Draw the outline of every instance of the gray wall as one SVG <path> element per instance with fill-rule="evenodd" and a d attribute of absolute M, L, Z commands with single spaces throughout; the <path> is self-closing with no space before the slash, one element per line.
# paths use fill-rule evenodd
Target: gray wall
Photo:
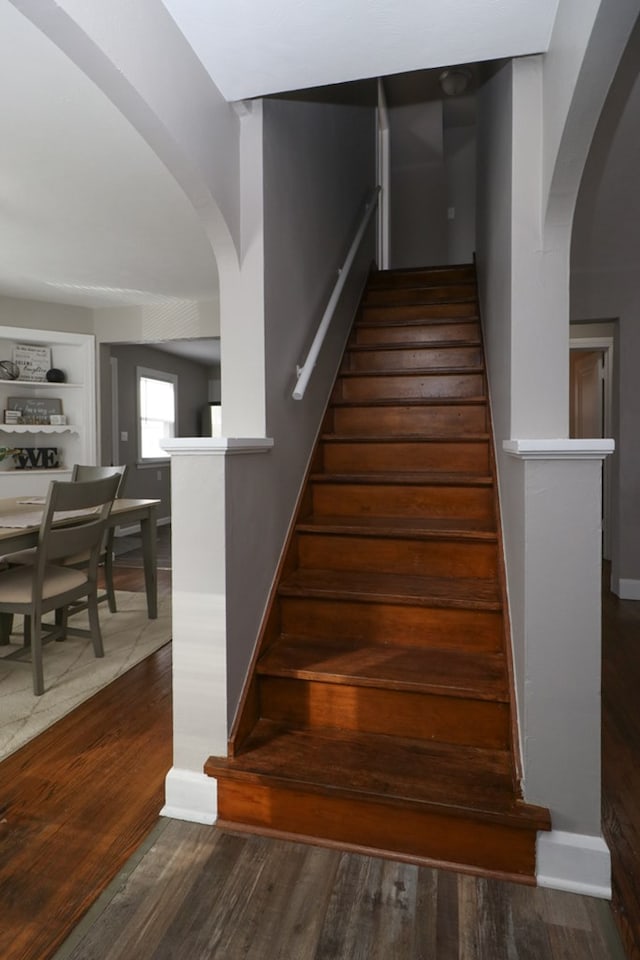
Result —
<path fill-rule="evenodd" d="M 640 417 L 640 392 L 637 387 L 640 358 L 640 276 L 638 272 L 638 259 L 640 252 L 640 188 L 637 181 L 640 164 L 640 77 L 637 70 L 640 59 L 640 26 L 636 26 L 612 85 L 594 137 L 582 180 L 574 222 L 571 265 L 571 317 L 574 322 L 618 318 L 614 363 L 614 409 L 617 413 L 616 448 L 612 465 L 612 585 L 617 592 L 620 581 L 636 581 L 640 590 L 640 507 L 637 492 L 640 487 L 640 441 L 637 434 Z"/>
<path fill-rule="evenodd" d="M 176 436 L 189 437 L 200 435 L 200 413 L 208 398 L 210 368 L 144 345 L 102 345 L 100 357 L 102 393 L 101 414 L 101 450 L 103 463 L 111 463 L 111 413 L 109 360 L 111 356 L 118 360 L 118 377 L 119 432 L 128 432 L 128 441 L 119 441 L 119 463 L 130 464 L 125 492 L 129 497 L 158 498 L 163 501 L 158 513 L 160 518 L 170 516 L 170 464 L 138 467 L 137 427 L 136 367 L 140 366 L 177 375 L 178 379 L 177 392 L 178 418 Z"/>
<path fill-rule="evenodd" d="M 390 255 L 392 267 L 412 267 L 447 262 L 447 188 L 444 158 L 443 129 L 443 106 L 440 100 L 395 107 L 389 110 L 390 142 L 390 154 L 391 238 Z"/>
<path fill-rule="evenodd" d="M 274 450 L 269 454 L 228 458 L 227 491 L 229 711 L 233 714 L 309 456 L 375 248 L 373 227 L 362 247 L 303 401 L 292 400 L 297 364 L 303 362 L 354 234 L 369 191 L 375 184 L 375 117 L 373 107 L 276 99 L 264 101 L 265 354 L 267 401 L 267 434 L 274 439 Z"/>

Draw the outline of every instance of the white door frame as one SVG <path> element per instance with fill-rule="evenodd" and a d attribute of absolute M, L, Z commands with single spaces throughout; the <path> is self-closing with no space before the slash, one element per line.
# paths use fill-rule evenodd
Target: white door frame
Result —
<path fill-rule="evenodd" d="M 569 345 L 571 351 L 579 350 L 584 351 L 603 351 L 603 366 L 602 370 L 603 384 L 603 436 L 608 438 L 612 437 L 613 427 L 612 405 L 613 401 L 613 359 L 614 337 L 599 336 L 601 337 L 570 338 Z M 611 526 L 612 468 L 611 457 L 605 457 L 603 464 L 603 555 L 605 559 L 611 559 Z"/>

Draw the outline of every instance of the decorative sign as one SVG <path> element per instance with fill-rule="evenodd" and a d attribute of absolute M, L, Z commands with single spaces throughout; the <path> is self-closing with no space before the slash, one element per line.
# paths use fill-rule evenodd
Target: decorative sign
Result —
<path fill-rule="evenodd" d="M 51 423 L 51 416 L 58 416 L 62 414 L 62 399 L 50 397 L 39 398 L 33 397 L 8 397 L 7 402 L 7 411 L 19 411 L 20 418 L 19 422 L 23 424 L 42 424 L 47 425 Z"/>
<path fill-rule="evenodd" d="M 46 375 L 51 366 L 51 348 L 46 346 L 23 344 L 16 344 L 13 351 L 13 361 L 19 368 L 19 379 L 29 381 L 46 381 Z"/>
<path fill-rule="evenodd" d="M 32 447 L 20 448 L 13 456 L 15 461 L 16 469 L 52 469 L 59 467 L 58 449 L 51 447 L 36 448 Z"/>

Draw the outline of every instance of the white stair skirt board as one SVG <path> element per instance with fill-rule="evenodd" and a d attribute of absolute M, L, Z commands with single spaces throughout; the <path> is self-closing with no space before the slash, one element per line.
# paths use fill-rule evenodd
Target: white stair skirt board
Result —
<path fill-rule="evenodd" d="M 539 886 L 600 898 L 611 899 L 611 862 L 609 849 L 603 838 L 554 830 L 548 833 L 538 832 L 537 849 L 537 882 Z"/>
<path fill-rule="evenodd" d="M 166 776 L 165 785 L 165 804 L 160 812 L 162 816 L 187 821 L 211 825 L 217 821 L 217 781 L 203 773 L 199 773 L 189 770 L 172 767 Z"/>
<path fill-rule="evenodd" d="M 615 581 L 612 577 L 611 586 L 612 592 L 619 598 L 625 600 L 640 600 L 640 580 L 634 579 L 628 579 L 620 578 Z"/>

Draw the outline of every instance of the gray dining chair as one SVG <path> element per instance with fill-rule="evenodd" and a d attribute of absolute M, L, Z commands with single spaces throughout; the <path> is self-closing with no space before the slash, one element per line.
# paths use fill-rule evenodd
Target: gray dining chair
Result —
<path fill-rule="evenodd" d="M 95 657 L 104 656 L 98 613 L 97 588 L 97 569 L 106 523 L 120 479 L 117 475 L 90 482 L 68 482 L 54 481 L 50 483 L 32 563 L 14 566 L 0 572 L 0 614 L 21 615 L 25 618 L 24 646 L 1 660 L 0 664 L 20 660 L 30 653 L 34 694 L 41 695 L 44 691 L 42 652 L 43 644 L 54 639 L 64 639 L 65 635 L 87 636 L 92 640 Z M 60 611 L 81 598 L 86 598 L 89 618 L 89 630 L 69 627 L 65 617 L 57 624 L 42 623 L 42 615 L 51 611 Z M 87 555 L 89 561 L 80 568 L 67 564 L 66 560 L 82 554 Z"/>
<path fill-rule="evenodd" d="M 104 569 L 105 593 L 98 595 L 98 603 L 107 600 L 109 609 L 112 613 L 117 612 L 116 598 L 113 577 L 113 565 L 115 534 L 115 527 L 109 527 L 105 534 L 103 546 L 99 560 Z M 121 497 L 125 484 L 128 469 L 128 465 L 118 465 L 106 466 L 73 464 L 71 482 L 85 482 L 118 475 L 120 478 L 115 497 Z M 75 611 L 70 610 L 69 612 L 77 612 L 77 607 Z"/>

